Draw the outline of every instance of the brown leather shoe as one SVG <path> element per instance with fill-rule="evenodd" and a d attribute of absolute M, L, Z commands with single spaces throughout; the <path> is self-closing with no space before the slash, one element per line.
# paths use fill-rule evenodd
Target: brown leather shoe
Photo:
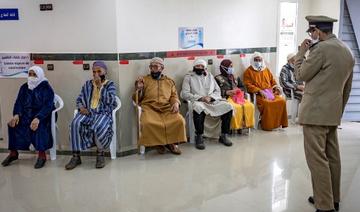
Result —
<path fill-rule="evenodd" d="M 164 146 L 160 145 L 155 147 L 158 153 L 161 154 L 165 154 L 166 150 Z"/>
<path fill-rule="evenodd" d="M 178 145 L 173 144 L 169 144 L 165 146 L 167 147 L 166 148 L 172 153 L 176 155 L 180 155 L 181 154 L 181 150 L 179 149 Z"/>

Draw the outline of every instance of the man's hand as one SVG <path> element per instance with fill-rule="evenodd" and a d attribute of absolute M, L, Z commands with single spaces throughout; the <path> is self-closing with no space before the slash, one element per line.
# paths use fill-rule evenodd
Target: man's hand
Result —
<path fill-rule="evenodd" d="M 180 112 L 179 111 L 179 103 L 177 102 L 173 104 L 171 108 L 171 112 L 174 113 Z"/>
<path fill-rule="evenodd" d="M 144 86 L 144 81 L 143 77 L 138 77 L 135 83 L 135 86 L 136 90 L 142 90 Z"/>
<path fill-rule="evenodd" d="M 304 91 L 305 86 L 303 85 L 298 85 L 297 88 L 298 90 L 303 91 Z"/>
<path fill-rule="evenodd" d="M 81 107 L 79 110 L 80 114 L 84 115 L 88 115 L 89 113 L 89 112 L 85 107 Z"/>
<path fill-rule="evenodd" d="M 95 85 L 99 88 L 103 85 L 102 84 L 100 76 L 96 75 L 94 78 Z"/>
<path fill-rule="evenodd" d="M 310 48 L 311 44 L 311 40 L 309 39 L 305 39 L 300 46 L 299 51 L 304 52 L 305 52 Z"/>
<path fill-rule="evenodd" d="M 40 120 L 38 118 L 34 118 L 30 125 L 31 130 L 36 131 L 38 128 Z"/>
<path fill-rule="evenodd" d="M 280 89 L 277 87 L 276 86 L 273 90 L 274 95 L 280 95 L 281 93 Z"/>
<path fill-rule="evenodd" d="M 19 121 L 19 115 L 16 114 L 16 116 L 15 114 L 8 124 L 9 126 L 13 128 L 17 125 L 18 125 Z"/>
<path fill-rule="evenodd" d="M 202 96 L 201 101 L 209 104 L 210 102 L 211 104 L 211 97 L 207 96 L 204 97 L 203 98 Z"/>

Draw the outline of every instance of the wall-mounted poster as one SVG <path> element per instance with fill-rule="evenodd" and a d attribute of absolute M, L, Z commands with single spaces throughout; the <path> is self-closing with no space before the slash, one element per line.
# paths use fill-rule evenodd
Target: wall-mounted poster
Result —
<path fill-rule="evenodd" d="M 178 31 L 179 35 L 179 48 L 182 49 L 201 49 L 204 47 L 203 32 L 203 27 L 179 27 Z"/>
<path fill-rule="evenodd" d="M 10 54 L 4 53 L 0 53 L 0 78 L 22 78 L 27 77 L 28 73 L 27 75 L 28 68 L 30 68 L 31 64 L 30 54 L 28 53 L 14 53 Z"/>

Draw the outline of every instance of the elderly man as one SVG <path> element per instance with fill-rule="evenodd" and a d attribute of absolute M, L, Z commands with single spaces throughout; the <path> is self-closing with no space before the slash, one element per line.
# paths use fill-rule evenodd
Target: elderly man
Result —
<path fill-rule="evenodd" d="M 103 61 L 94 61 L 92 69 L 93 79 L 88 81 L 84 84 L 76 101 L 76 106 L 79 112 L 74 118 L 70 126 L 70 139 L 73 151 L 73 156 L 70 161 L 65 167 L 68 170 L 74 169 L 76 166 L 81 164 L 80 151 L 96 146 L 97 148 L 96 168 L 103 168 L 105 165 L 104 150 L 108 148 L 112 140 L 112 136 L 116 136 L 112 129 L 112 111 L 117 106 L 116 101 L 116 87 L 114 82 L 106 79 L 107 67 Z"/>
<path fill-rule="evenodd" d="M 221 97 L 221 91 L 213 76 L 207 70 L 207 64 L 203 59 L 199 59 L 194 62 L 193 70 L 188 73 L 185 77 L 182 86 L 181 97 L 185 100 L 190 101 L 194 109 L 193 114 L 193 119 L 195 127 L 196 135 L 195 141 L 197 149 L 201 150 L 205 149 L 205 145 L 202 136 L 204 132 L 204 126 L 205 116 L 208 115 L 215 117 L 221 116 L 222 121 L 221 132 L 219 142 L 227 146 L 232 146 L 232 142 L 228 140 L 227 135 L 230 130 L 230 124 L 232 116 L 233 109 L 231 105 L 227 101 Z"/>
<path fill-rule="evenodd" d="M 249 93 L 256 94 L 256 101 L 261 117 L 261 128 L 264 130 L 270 131 L 276 128 L 282 127 L 284 128 L 288 126 L 288 121 L 286 107 L 286 100 L 280 96 L 280 91 L 278 86 L 270 70 L 266 66 L 262 54 L 258 52 L 255 52 L 252 57 L 250 62 L 251 64 L 244 73 L 243 78 L 244 83 Z"/>
<path fill-rule="evenodd" d="M 293 91 L 295 99 L 299 101 L 301 101 L 304 89 L 304 83 L 295 79 L 294 71 L 295 55 L 296 54 L 292 53 L 287 56 L 287 64 L 284 65 L 281 70 L 280 75 L 279 81 L 282 88 L 287 98 L 292 98 L 291 93 L 291 91 Z"/>
<path fill-rule="evenodd" d="M 155 56 L 150 62 L 149 68 L 150 74 L 146 76 L 138 78 L 135 83 L 135 87 L 136 89 L 133 98 L 141 106 L 142 110 L 140 119 L 141 125 L 141 135 L 138 144 L 147 147 L 156 147 L 156 148 L 160 154 L 164 154 L 167 148 L 172 153 L 179 156 L 181 152 L 177 144 L 186 142 L 186 136 L 185 121 L 179 112 L 179 108 L 180 102 L 177 93 L 174 80 L 162 74 L 164 67 L 164 60 Z"/>
<path fill-rule="evenodd" d="M 341 161 L 337 133 L 337 126 L 340 125 L 342 115 L 350 94 L 355 60 L 349 48 L 332 33 L 333 27 L 333 23 L 337 20 L 324 16 L 307 16 L 306 19 L 309 23 L 309 31 L 311 39 L 305 39 L 301 45 L 295 61 L 295 73 L 297 79 L 305 81 L 306 85 L 304 94 L 300 108 L 299 121 L 303 126 L 305 155 L 311 174 L 313 190 L 313 197 L 309 197 L 308 202 L 315 204 L 317 211 L 334 211 L 339 209 L 340 193 Z M 317 37 L 320 41 L 315 46 L 313 42 Z M 305 56 L 309 49 L 310 50 L 307 59 Z"/>

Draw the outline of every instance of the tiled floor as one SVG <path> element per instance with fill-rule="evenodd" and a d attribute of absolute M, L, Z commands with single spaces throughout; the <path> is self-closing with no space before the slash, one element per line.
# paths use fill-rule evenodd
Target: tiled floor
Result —
<path fill-rule="evenodd" d="M 233 147 L 225 147 L 214 141 L 208 142 L 205 151 L 196 150 L 191 144 L 181 145 L 183 153 L 180 157 L 169 154 L 159 155 L 155 151 L 150 152 L 143 158 L 137 155 L 120 158 L 114 161 L 107 160 L 107 166 L 101 170 L 94 169 L 95 157 L 83 157 L 83 164 L 74 170 L 65 172 L 64 167 L 68 160 L 69 156 L 59 156 L 57 161 L 49 161 L 43 169 L 34 171 L 35 156 L 28 154 L 21 155 L 21 160 L 6 168 L 0 166 L 0 212 L 75 212 L 79 211 L 124 212 L 239 212 L 247 211 L 254 212 L 286 211 L 293 212 L 310 212 L 316 210 L 305 201 L 311 193 L 311 187 L 309 173 L 304 156 L 301 126 L 293 126 L 285 130 L 280 130 L 271 132 L 255 131 L 249 136 L 235 136 L 231 138 L 234 143 Z M 341 211 L 358 212 L 360 208 L 360 124 L 354 123 L 344 123 L 339 133 L 342 158 L 342 198 Z M 0 161 L 5 158 L 7 154 L 0 154 Z"/>

